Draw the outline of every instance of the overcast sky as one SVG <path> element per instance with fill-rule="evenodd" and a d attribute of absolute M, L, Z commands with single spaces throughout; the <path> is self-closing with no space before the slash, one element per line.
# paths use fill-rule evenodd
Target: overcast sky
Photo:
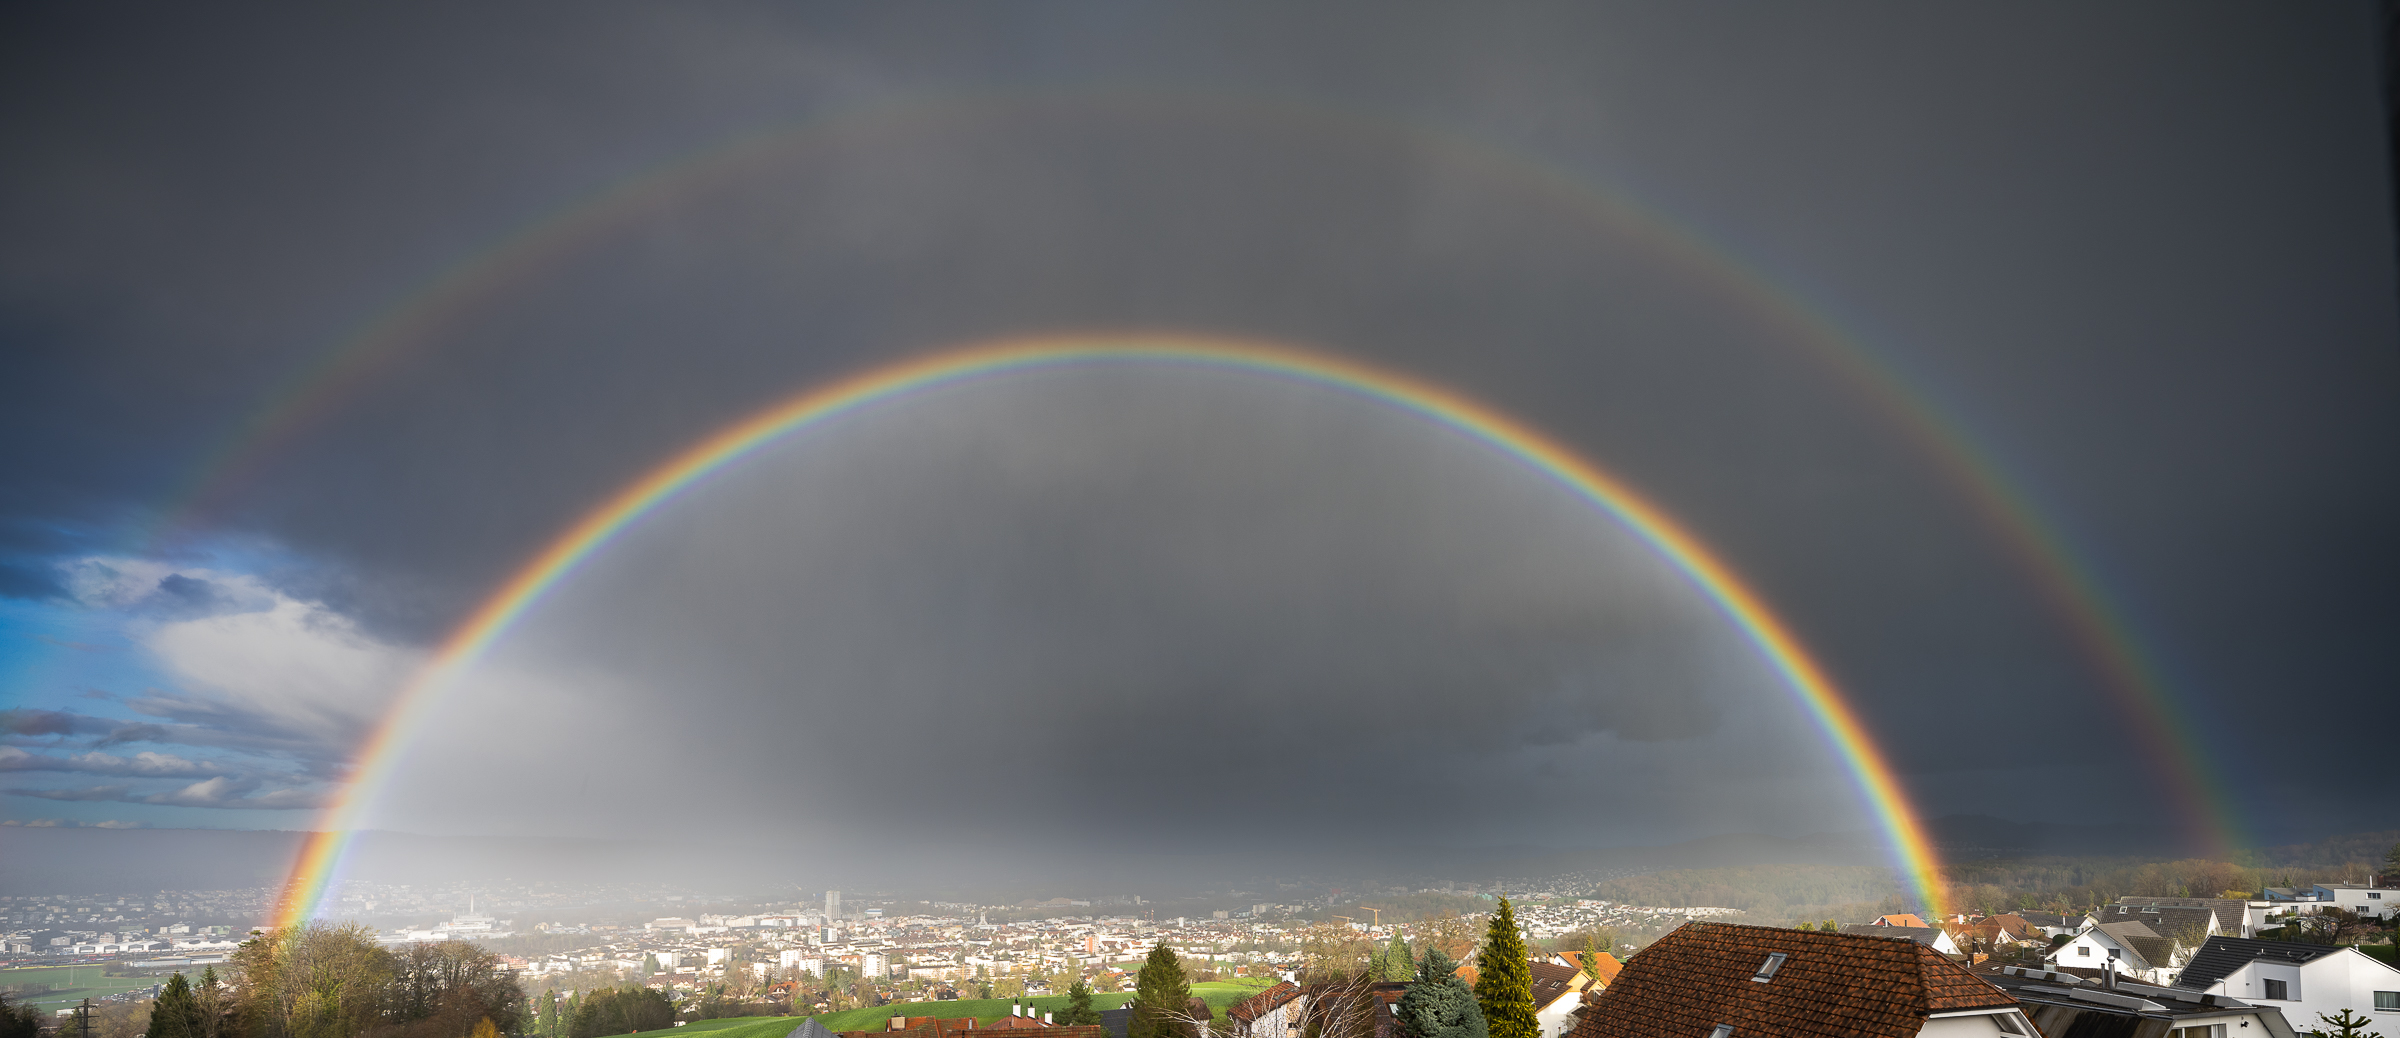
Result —
<path fill-rule="evenodd" d="M 912 6 L 11 7 L 0 40 L 0 451 L 0 788 L 7 821 L 303 829 L 350 769 L 362 737 L 431 644 L 567 522 L 678 449 L 768 403 L 871 365 L 999 336 L 1136 327 L 1269 339 L 1445 383 L 1545 431 L 1650 495 L 1750 580 L 1847 689 L 1925 814 L 2187 825 L 2180 786 L 2030 566 L 1892 391 L 1957 431 L 2120 613 L 2246 839 L 2386 828 L 2400 518 L 2400 334 L 2373 8 L 2325 5 Z M 915 394 L 776 444 L 659 511 L 559 588 L 447 700 L 368 819 L 411 832 L 614 835 L 634 817 L 804 833 L 906 831 L 1042 859 L 1125 845 L 1604 845 L 1865 828 L 1859 796 L 1792 696 L 1692 583 L 1618 525 L 1512 458 L 1358 396 L 1234 372 L 1117 366 L 998 376 Z M 308 370 L 396 308 L 411 319 L 358 378 L 314 384 L 307 420 L 264 442 L 240 439 Z M 498 254 L 496 273 L 411 311 L 427 285 Z"/>

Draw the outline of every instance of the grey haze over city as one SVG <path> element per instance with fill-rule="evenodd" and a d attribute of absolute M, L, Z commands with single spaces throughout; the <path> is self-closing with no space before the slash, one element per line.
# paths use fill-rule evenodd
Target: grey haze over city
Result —
<path fill-rule="evenodd" d="M 2400 521 L 2400 317 L 2377 8 L 2324 5 L 776 5 L 12 6 L 0 35 L 0 451 L 0 814 L 12 827 L 312 830 L 413 675 L 510 575 L 601 502 L 708 435 L 814 386 L 975 342 L 1138 334 L 1272 343 L 1401 374 L 1481 402 L 1611 472 L 1716 553 L 1827 667 L 1919 814 L 2140 829 L 2181 850 L 2387 828 Z M 543 595 L 420 717 L 358 825 L 433 839 L 503 837 L 566 862 L 605 842 L 723 846 L 836 883 L 1332 869 L 1393 860 L 1878 831 L 1845 759 L 1735 618 L 1648 539 L 1523 458 L 1372 394 L 1251 370 L 1130 361 L 997 371 L 917 388 L 773 441 L 646 514 Z M 2156 701 L 2129 701 L 2108 651 L 2152 668 Z M 2110 611 L 2101 629 L 2053 593 L 2066 578 Z"/>

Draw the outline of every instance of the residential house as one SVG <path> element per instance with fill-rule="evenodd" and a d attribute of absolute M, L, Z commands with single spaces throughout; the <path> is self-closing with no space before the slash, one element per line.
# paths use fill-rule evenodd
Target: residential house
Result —
<path fill-rule="evenodd" d="M 2121 903 L 2096 910 L 2091 916 L 2099 924 L 2137 922 L 2159 937 L 2171 939 L 2180 948 L 2174 964 L 2178 967 L 2210 937 L 2220 934 L 2238 935 L 2239 931 L 2221 928 L 2221 916 L 2212 909 L 2197 907 L 2127 904 Z"/>
<path fill-rule="evenodd" d="M 1885 927 L 1929 928 L 1930 924 L 1921 917 L 1913 913 L 1900 913 L 1879 916 L 1863 925 Z"/>
<path fill-rule="evenodd" d="M 2071 936 L 2083 927 L 2082 917 L 2034 911 L 2024 911 L 2017 914 L 2047 938 Z"/>
<path fill-rule="evenodd" d="M 2371 918 L 2386 919 L 2400 912 L 2400 889 L 2364 884 L 2329 883 L 2315 885 L 2313 889 L 2319 896 L 2320 902 L 2330 902 L 2333 906 Z"/>
<path fill-rule="evenodd" d="M 1922 926 L 1887 925 L 1871 923 L 1844 927 L 1841 932 L 1845 934 L 1909 939 L 1925 945 L 1938 953 L 1955 956 L 1963 953 L 1951 935 L 1940 929 Z M 1881 918 L 1901 918 L 1891 916 Z"/>
<path fill-rule="evenodd" d="M 1962 951 L 1972 955 L 1987 955 L 2016 945 L 2048 943 L 2046 935 L 2022 917 L 2014 914 L 2000 914 L 1973 919 L 1953 927 L 1945 928 Z"/>
<path fill-rule="evenodd" d="M 1296 1038 L 1301 1032 L 1301 1020 L 1306 1004 L 1301 987 L 1289 981 L 1280 981 L 1275 985 L 1230 1006 L 1227 1012 L 1227 1022 L 1235 1038 Z"/>
<path fill-rule="evenodd" d="M 2318 1028 L 2318 1015 L 2334 1016 L 2346 1009 L 2375 1021 L 2369 1029 L 2400 1036 L 2400 970 L 2362 953 L 2356 947 L 2254 940 L 2217 936 L 2206 942 L 2182 973 L 2176 986 L 2282 1008 L 2299 1029 Z"/>
<path fill-rule="evenodd" d="M 2014 998 L 1917 939 L 1696 921 L 1680 927 L 1628 960 L 1614 983 L 1587 1004 L 1570 1038 L 2038 1038 Z"/>
<path fill-rule="evenodd" d="M 2116 906 L 2195 908 L 2208 908 L 2216 917 L 2213 933 L 2241 937 L 2255 937 L 2269 909 L 2268 902 L 2237 899 L 2124 896 L 2117 899 Z"/>
<path fill-rule="evenodd" d="M 2093 980 L 2062 972 L 2018 967 L 1980 967 L 1976 975 L 2011 994 L 2044 1035 L 2079 1038 L 2295 1038 L 2293 1027 L 2275 1007 L 2253 1005 L 2230 997 L 2118 980 Z"/>
<path fill-rule="evenodd" d="M 2142 982 L 2161 985 L 2172 984 L 2195 949 L 2178 944 L 2175 939 L 2161 935 L 2139 920 L 2128 920 L 2092 925 L 2049 952 L 2044 961 L 2056 966 L 2098 970 L 2130 976 Z"/>
<path fill-rule="evenodd" d="M 1546 961 L 1531 962 L 1531 991 L 1541 1038 L 1560 1038 L 1574 1025 L 1574 1014 L 1584 1005 L 1583 992 L 1592 983 L 1590 978 L 1574 967 Z"/>
<path fill-rule="evenodd" d="M 1575 951 L 1554 954 L 1551 961 L 1574 968 L 1589 975 L 1596 974 L 1590 987 L 1586 989 L 1595 993 L 1614 980 L 1622 968 L 1622 962 L 1609 952 L 1597 953 L 1591 969 L 1585 970 L 1584 953 Z"/>

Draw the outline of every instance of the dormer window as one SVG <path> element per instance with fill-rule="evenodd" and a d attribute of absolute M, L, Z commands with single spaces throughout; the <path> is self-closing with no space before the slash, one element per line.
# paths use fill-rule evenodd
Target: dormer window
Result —
<path fill-rule="evenodd" d="M 1769 982 L 1788 958 L 1788 953 L 1771 953 L 1751 979 L 1756 982 Z M 1723 1038 L 1723 1036 L 1715 1036 L 1715 1038 Z"/>

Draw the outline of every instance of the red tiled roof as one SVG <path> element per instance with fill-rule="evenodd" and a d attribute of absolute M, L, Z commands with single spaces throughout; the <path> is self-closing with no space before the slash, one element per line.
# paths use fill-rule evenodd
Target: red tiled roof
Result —
<path fill-rule="evenodd" d="M 1604 993 L 1590 1000 L 1569 1038 L 1705 1038 L 1718 1025 L 1732 1025 L 1735 1038 L 1914 1038 L 1930 1013 L 2012 1006 L 2016 1000 L 1933 950 L 1906 939 L 1696 921 L 1675 930 L 1634 957 Z M 1790 956 L 1768 983 L 1751 979 L 1774 952 Z"/>
<path fill-rule="evenodd" d="M 1930 924 L 1914 913 L 1900 913 L 1880 916 L 1865 925 L 1882 926 L 1897 926 L 1923 928 L 1930 928 Z"/>
<path fill-rule="evenodd" d="M 1237 1025 L 1253 1022 L 1299 995 L 1302 989 L 1288 981 L 1280 981 L 1275 985 L 1236 1003 L 1227 1010 L 1227 1019 Z"/>
<path fill-rule="evenodd" d="M 1610 953 L 1602 952 L 1597 956 L 1596 967 L 1597 983 L 1604 985 L 1612 984 L 1624 968 L 1623 963 Z"/>

